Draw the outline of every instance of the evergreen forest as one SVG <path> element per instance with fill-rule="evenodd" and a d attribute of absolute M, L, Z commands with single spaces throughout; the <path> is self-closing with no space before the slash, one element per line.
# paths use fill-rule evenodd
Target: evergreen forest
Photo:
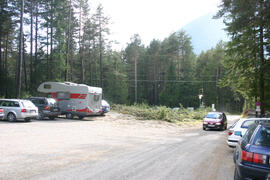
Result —
<path fill-rule="evenodd" d="M 117 39 L 113 40 L 108 39 L 110 21 L 101 4 L 95 9 L 90 6 L 88 0 L 0 0 L 0 98 L 25 98 L 31 96 L 43 96 L 37 92 L 37 87 L 43 82 L 48 81 L 71 82 L 80 83 L 103 88 L 103 97 L 111 103 L 128 105 L 145 103 L 151 105 L 160 105 L 170 107 L 191 107 L 210 106 L 214 103 L 217 110 L 223 111 L 238 112 L 255 107 L 255 102 L 260 102 L 263 114 L 270 110 L 270 62 L 270 0 L 222 0 L 215 18 L 222 18 L 226 26 L 226 31 L 231 39 L 227 42 L 220 42 L 213 48 L 196 55 L 193 50 L 191 38 L 187 32 L 180 30 L 169 35 L 162 40 L 153 39 L 149 45 L 144 45 L 139 34 L 134 34 L 124 49 L 114 51 L 113 46 Z"/>

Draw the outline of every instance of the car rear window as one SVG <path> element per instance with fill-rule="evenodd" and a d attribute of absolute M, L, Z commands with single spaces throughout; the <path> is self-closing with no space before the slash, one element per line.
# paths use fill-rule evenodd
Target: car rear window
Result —
<path fill-rule="evenodd" d="M 254 145 L 268 147 L 270 147 L 270 127 L 262 127 L 258 132 L 254 140 Z"/>
<path fill-rule="evenodd" d="M 251 123 L 251 125 L 248 129 L 243 138 L 244 141 L 246 141 L 246 143 L 249 143 L 250 140 L 253 134 L 253 133 L 255 130 L 257 126 L 254 122 L 252 125 Z"/>
<path fill-rule="evenodd" d="M 48 98 L 47 100 L 49 105 L 52 106 L 56 106 L 57 104 L 56 100 L 51 98 Z"/>
<path fill-rule="evenodd" d="M 206 118 L 217 119 L 221 118 L 221 114 L 211 113 L 210 113 L 206 115 Z"/>
<path fill-rule="evenodd" d="M 30 101 L 22 101 L 23 106 L 26 108 L 32 108 L 36 106 Z"/>
<path fill-rule="evenodd" d="M 248 127 L 254 123 L 254 121 L 252 120 L 247 120 L 243 122 L 241 126 L 241 128 L 247 128 L 245 129 L 250 128 Z"/>

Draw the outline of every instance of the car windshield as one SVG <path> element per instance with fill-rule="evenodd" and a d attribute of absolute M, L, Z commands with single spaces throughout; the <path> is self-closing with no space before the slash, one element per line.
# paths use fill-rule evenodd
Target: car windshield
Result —
<path fill-rule="evenodd" d="M 217 119 L 218 119 L 222 116 L 220 114 L 214 113 L 208 113 L 206 116 L 206 118 Z"/>
<path fill-rule="evenodd" d="M 254 143 L 255 145 L 260 146 L 269 147 L 270 149 L 270 127 L 262 127 L 258 132 L 255 138 Z"/>

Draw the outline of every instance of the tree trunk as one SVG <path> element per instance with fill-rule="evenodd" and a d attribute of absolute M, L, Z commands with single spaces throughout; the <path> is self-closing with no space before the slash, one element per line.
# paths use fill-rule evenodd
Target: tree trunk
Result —
<path fill-rule="evenodd" d="M 70 53 L 70 38 L 71 34 L 70 36 L 71 26 L 70 28 L 71 20 L 71 0 L 69 2 L 69 12 L 68 25 L 68 29 L 67 44 L 66 55 L 66 59 L 65 66 L 66 64 L 65 73 L 65 81 L 68 81 L 68 66 L 70 59 L 69 61 Z"/>
<path fill-rule="evenodd" d="M 259 78 L 260 84 L 260 92 L 261 110 L 261 116 L 264 116 L 265 111 L 265 107 L 264 91 L 265 87 L 264 80 L 264 70 L 265 66 L 264 49 L 264 34 L 263 15 L 263 1 L 260 1 L 260 21 L 261 19 L 259 30 L 259 39 L 260 57 L 260 80 Z"/>
<path fill-rule="evenodd" d="M 25 41 L 23 41 L 23 61 L 24 75 L 24 80 L 25 88 L 26 92 L 28 88 L 27 79 L 27 74 L 26 65 L 25 50 Z"/>
<path fill-rule="evenodd" d="M 4 83 L 5 85 L 5 96 L 7 99 L 8 95 L 8 70 L 7 72 L 8 67 L 7 63 L 8 51 L 8 44 L 9 34 L 7 31 L 6 38 L 6 42 L 5 53 L 4 68 L 4 74 L 5 78 L 4 79 L 6 83 Z"/>
<path fill-rule="evenodd" d="M 31 4 L 30 13 L 31 18 L 30 33 L 30 84 L 29 89 L 30 87 L 30 92 L 32 91 L 33 79 L 33 0 L 31 0 Z"/>
<path fill-rule="evenodd" d="M 52 80 L 53 78 L 52 73 L 53 57 L 53 4 L 54 0 L 51 0 L 51 7 L 50 12 L 51 10 L 50 24 L 51 28 L 50 26 L 50 33 L 51 31 L 50 38 L 50 69 L 49 74 L 51 75 L 49 76 L 50 78 L 48 79 Z"/>
<path fill-rule="evenodd" d="M 84 72 L 84 67 L 85 69 L 84 65 L 84 61 L 82 55 L 82 44 L 81 40 L 82 41 L 81 37 L 82 23 L 82 12 L 81 1 L 80 3 L 79 22 L 79 56 L 81 64 L 81 78 L 80 76 L 81 80 L 81 83 L 84 83 L 85 79 Z"/>
<path fill-rule="evenodd" d="M 103 90 L 103 65 L 102 52 L 103 54 L 102 49 L 103 45 L 102 44 L 102 31 L 101 18 L 99 15 L 99 59 L 100 63 L 99 61 L 100 65 L 100 86 Z"/>
<path fill-rule="evenodd" d="M 49 31 L 48 22 L 47 25 L 47 32 L 46 41 L 47 39 L 46 46 L 47 51 L 46 62 L 46 79 L 49 80 Z"/>
<path fill-rule="evenodd" d="M 38 14 L 39 8 L 39 4 L 37 1 L 36 8 L 36 15 L 35 30 L 35 68 L 34 69 L 36 70 L 37 63 L 38 49 Z"/>
<path fill-rule="evenodd" d="M 20 98 L 21 96 L 21 79 L 22 81 L 21 76 L 22 67 L 23 51 L 23 39 L 24 41 L 23 34 L 23 22 L 24 6 L 24 0 L 21 0 L 21 8 L 20 23 L 20 27 L 19 44 L 19 55 L 18 62 L 17 77 L 16 94 L 16 98 Z"/>

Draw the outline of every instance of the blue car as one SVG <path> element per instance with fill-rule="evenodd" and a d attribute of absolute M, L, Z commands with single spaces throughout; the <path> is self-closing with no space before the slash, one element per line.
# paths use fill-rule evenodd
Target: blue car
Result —
<path fill-rule="evenodd" d="M 251 125 L 243 137 L 236 146 L 234 153 L 235 170 L 234 175 L 234 180 L 245 179 L 267 180 L 270 179 L 270 121 L 258 121 Z"/>

